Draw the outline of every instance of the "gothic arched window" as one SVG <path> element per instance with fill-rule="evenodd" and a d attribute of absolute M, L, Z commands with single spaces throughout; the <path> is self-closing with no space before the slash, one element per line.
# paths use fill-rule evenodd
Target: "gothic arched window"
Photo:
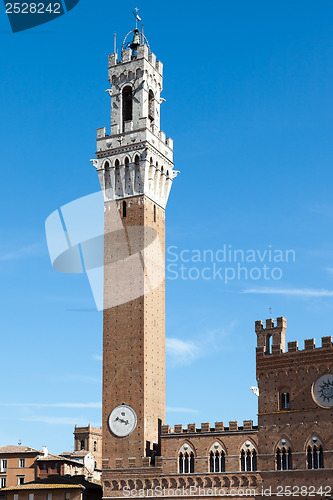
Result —
<path fill-rule="evenodd" d="M 210 472 L 225 472 L 225 454 L 223 450 L 220 451 L 216 451 L 215 454 L 212 450 L 210 453 Z"/>
<path fill-rule="evenodd" d="M 251 441 L 246 441 L 242 447 L 240 457 L 240 467 L 241 471 L 245 472 L 249 472 L 256 471 L 257 469 L 257 452 L 255 447 Z"/>
<path fill-rule="evenodd" d="M 133 120 L 133 102 L 132 87 L 130 86 L 125 86 L 122 92 L 122 102 L 123 120 L 124 122 Z"/>
<path fill-rule="evenodd" d="M 323 448 L 320 442 L 318 444 L 316 439 L 316 445 L 312 440 L 309 444 L 307 448 L 307 468 L 310 469 L 320 469 L 324 468 L 324 459 Z"/>
<path fill-rule="evenodd" d="M 277 447 L 276 454 L 276 469 L 279 470 L 291 470 L 292 468 L 292 455 L 291 448 L 286 448 L 284 445 L 281 449 Z"/>
<path fill-rule="evenodd" d="M 178 461 L 178 465 L 179 473 L 183 474 L 194 473 L 194 453 L 186 442 L 182 447 L 179 453 Z"/>

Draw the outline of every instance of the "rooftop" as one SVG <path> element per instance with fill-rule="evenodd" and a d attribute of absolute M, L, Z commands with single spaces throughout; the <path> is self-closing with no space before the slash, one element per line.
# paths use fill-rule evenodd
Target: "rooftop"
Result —
<path fill-rule="evenodd" d="M 13 487 L 2 488 L 1 491 L 11 491 L 32 490 L 38 490 L 59 489 L 75 489 L 79 488 L 84 490 L 85 488 L 83 485 L 79 484 L 51 484 L 31 483 L 29 484 L 30 483 L 22 485 Z"/>
<path fill-rule="evenodd" d="M 34 453 L 38 454 L 42 453 L 41 451 L 30 447 L 15 445 L 5 445 L 7 446 L 0 447 L 0 454 L 4 454 L 9 453 L 7 454 L 22 453 Z"/>

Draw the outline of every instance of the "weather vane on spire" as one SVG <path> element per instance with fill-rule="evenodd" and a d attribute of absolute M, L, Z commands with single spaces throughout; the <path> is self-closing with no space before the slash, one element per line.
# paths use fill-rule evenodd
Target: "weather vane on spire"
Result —
<path fill-rule="evenodd" d="M 141 19 L 139 15 L 138 14 L 139 9 L 137 7 L 135 9 L 134 8 L 135 12 L 133 11 L 134 17 L 135 15 L 136 23 L 136 29 L 138 29 L 138 21 L 141 22 Z"/>

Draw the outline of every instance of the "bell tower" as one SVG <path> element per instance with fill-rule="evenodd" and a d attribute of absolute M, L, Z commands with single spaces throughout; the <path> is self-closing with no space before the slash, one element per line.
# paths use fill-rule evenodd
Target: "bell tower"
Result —
<path fill-rule="evenodd" d="M 103 420 L 102 424 L 103 444 L 103 483 L 117 470 L 146 466 L 151 459 L 160 454 L 160 427 L 165 419 L 165 209 L 173 180 L 177 173 L 173 169 L 173 141 L 160 130 L 160 111 L 163 80 L 163 65 L 151 51 L 147 39 L 137 27 L 126 36 L 121 49 L 121 57 L 119 61 L 116 52 L 109 56 L 109 70 L 108 75 L 111 88 L 107 90 L 111 98 L 111 130 L 108 136 L 104 127 L 97 130 L 97 158 L 94 162 L 104 197 L 104 278 L 103 353 Z"/>

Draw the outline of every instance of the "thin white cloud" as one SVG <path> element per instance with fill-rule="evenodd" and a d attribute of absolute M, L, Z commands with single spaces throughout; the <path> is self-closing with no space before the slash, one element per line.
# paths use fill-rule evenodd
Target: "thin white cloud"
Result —
<path fill-rule="evenodd" d="M 102 407 L 102 403 L 0 403 L 0 407 L 21 407 L 44 408 L 95 408 L 99 409 Z"/>
<path fill-rule="evenodd" d="M 87 425 L 87 420 L 82 418 L 72 417 L 59 417 L 39 416 L 34 416 L 30 417 L 23 417 L 18 420 L 28 422 L 36 422 L 54 425 L 72 425 L 70 426 L 78 425 L 80 426 Z M 98 427 L 100 424 L 91 423 L 92 425 Z"/>
<path fill-rule="evenodd" d="M 43 247 L 39 242 L 38 244 L 34 244 L 20 248 L 4 254 L 0 255 L 0 261 L 16 260 L 35 256 L 40 254 Z"/>
<path fill-rule="evenodd" d="M 186 341 L 176 338 L 166 338 L 166 353 L 172 360 L 178 364 L 186 364 L 190 363 L 199 356 L 200 350 L 198 346 L 192 341 Z"/>
<path fill-rule="evenodd" d="M 171 407 L 167 406 L 166 408 L 166 412 L 179 413 L 189 413 L 198 414 L 199 412 L 200 411 L 195 409 L 189 408 L 175 407 Z"/>
<path fill-rule="evenodd" d="M 78 382 L 89 382 L 101 384 L 102 380 L 102 378 L 96 377 L 92 377 L 87 375 L 75 374 L 68 374 L 70 375 L 62 376 L 58 377 L 57 380 L 65 381 Z"/>
<path fill-rule="evenodd" d="M 237 324 L 237 322 L 233 321 L 224 328 L 221 328 L 213 330 L 208 330 L 201 334 L 195 339 L 190 341 L 177 338 L 166 337 L 166 354 L 173 365 L 185 365 L 190 364 L 200 358 L 222 349 L 224 345 L 220 340 L 229 336 Z"/>
<path fill-rule="evenodd" d="M 312 289 L 308 288 L 298 289 L 282 289 L 268 288 L 262 287 L 264 288 L 260 288 L 248 289 L 243 291 L 240 293 L 249 294 L 271 294 L 284 295 L 306 297 L 333 297 L 333 291 L 324 289 Z"/>
<path fill-rule="evenodd" d="M 93 360 L 100 361 L 104 360 L 103 359 L 102 355 L 96 355 L 96 354 L 92 356 Z"/>

